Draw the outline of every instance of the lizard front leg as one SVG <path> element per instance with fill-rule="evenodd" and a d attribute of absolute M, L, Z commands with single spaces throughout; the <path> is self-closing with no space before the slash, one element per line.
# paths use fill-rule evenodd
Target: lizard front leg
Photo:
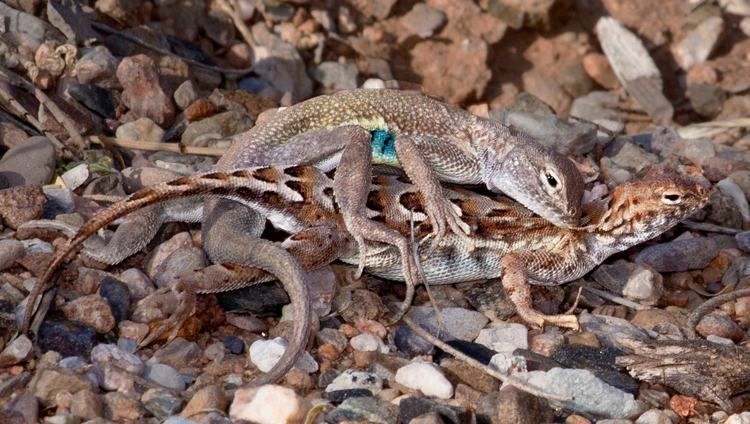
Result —
<path fill-rule="evenodd" d="M 334 178 L 334 193 L 342 214 L 346 228 L 351 234 L 358 246 L 360 257 L 358 275 L 362 273 L 365 264 L 368 240 L 389 244 L 397 248 L 401 256 L 404 277 L 407 288 L 405 299 L 393 317 L 393 322 L 397 321 L 406 311 L 412 303 L 416 285 L 423 280 L 407 239 L 397 231 L 388 227 L 383 223 L 374 221 L 368 218 L 366 212 L 366 202 L 371 187 L 372 169 L 372 153 L 370 133 L 362 128 L 360 132 L 352 132 L 344 150 Z"/>
<path fill-rule="evenodd" d="M 470 227 L 461 220 L 459 208 L 446 199 L 441 184 L 418 146 L 420 144 L 431 144 L 429 137 L 417 135 L 401 135 L 395 141 L 395 150 L 399 161 L 406 174 L 419 189 L 423 197 L 425 205 L 425 211 L 433 227 L 433 237 L 432 247 L 428 253 L 428 257 L 440 243 L 444 237 L 448 229 L 462 238 L 465 243 L 470 247 L 474 246 L 466 235 L 470 233 Z"/>
<path fill-rule="evenodd" d="M 536 326 L 543 327 L 547 324 L 552 324 L 561 327 L 579 330 L 579 324 L 575 315 L 549 315 L 543 314 L 535 310 L 532 305 L 532 299 L 526 266 L 524 259 L 521 254 L 510 253 L 501 259 L 502 283 L 519 316 L 525 321 Z"/>

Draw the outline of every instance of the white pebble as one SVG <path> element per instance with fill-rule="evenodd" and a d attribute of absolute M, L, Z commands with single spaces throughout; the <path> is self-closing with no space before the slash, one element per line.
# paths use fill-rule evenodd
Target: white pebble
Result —
<path fill-rule="evenodd" d="M 373 352 L 388 353 L 388 347 L 384 344 L 380 338 L 370 333 L 362 333 L 350 339 L 350 343 L 353 349 L 363 352 Z"/>
<path fill-rule="evenodd" d="M 507 352 L 501 352 L 492 356 L 489 366 L 504 374 L 509 374 L 517 372 L 527 372 L 527 363 L 525 358 L 521 356 L 517 356 Z"/>
<path fill-rule="evenodd" d="M 259 340 L 253 343 L 249 349 L 249 356 L 252 363 L 262 372 L 267 372 L 271 370 L 280 359 L 286 350 L 288 343 L 285 339 L 278 337 L 272 340 Z M 316 361 L 305 351 L 295 363 L 295 367 L 300 369 L 308 373 L 313 373 L 317 371 L 319 367 Z"/>
<path fill-rule="evenodd" d="M 243 420 L 260 424 L 281 424 L 302 422 L 309 405 L 291 389 L 277 385 L 265 385 L 257 388 L 246 388 L 237 390 L 229 411 L 230 419 L 235 420 Z"/>
<path fill-rule="evenodd" d="M 741 412 L 743 413 L 730 415 L 725 422 L 725 424 L 750 424 L 750 412 Z"/>
<path fill-rule="evenodd" d="M 373 394 L 377 394 L 382 390 L 383 382 L 381 377 L 374 373 L 347 369 L 338 376 L 326 387 L 325 392 L 330 392 L 340 390 L 363 389 L 370 390 Z"/>
<path fill-rule="evenodd" d="M 415 360 L 409 364 L 398 369 L 395 376 L 395 381 L 400 384 L 409 388 L 421 391 L 425 396 L 433 396 L 442 399 L 450 399 L 453 395 L 453 386 L 443 374 L 439 368 L 433 364 L 419 360 Z"/>
<path fill-rule="evenodd" d="M 524 325 L 515 323 L 499 323 L 490 328 L 481 330 L 475 342 L 485 346 L 497 352 L 513 352 L 516 348 L 528 349 L 528 330 Z"/>

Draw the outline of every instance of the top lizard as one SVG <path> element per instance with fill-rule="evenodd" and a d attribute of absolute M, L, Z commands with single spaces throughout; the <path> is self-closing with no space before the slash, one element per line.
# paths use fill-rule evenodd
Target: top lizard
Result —
<path fill-rule="evenodd" d="M 476 116 L 462 109 L 443 103 L 421 93 L 387 89 L 355 89 L 316 97 L 279 111 L 263 123 L 235 137 L 235 142 L 220 160 L 217 167 L 224 169 L 257 165 L 261 162 L 284 165 L 313 164 L 325 171 L 337 166 L 346 140 L 333 141 L 333 146 L 319 145 L 331 141 L 327 139 L 309 144 L 295 143 L 295 137 L 306 132 L 353 125 L 371 132 L 372 163 L 402 167 L 417 186 L 422 185 L 412 173 L 421 171 L 413 166 L 414 161 L 424 161 L 439 180 L 463 184 L 485 184 L 490 190 L 506 194 L 557 226 L 574 227 L 579 226 L 580 208 L 583 185 L 580 174 L 569 160 L 545 148 L 529 136 L 496 122 Z M 406 144 L 415 144 L 416 150 L 400 147 Z"/>

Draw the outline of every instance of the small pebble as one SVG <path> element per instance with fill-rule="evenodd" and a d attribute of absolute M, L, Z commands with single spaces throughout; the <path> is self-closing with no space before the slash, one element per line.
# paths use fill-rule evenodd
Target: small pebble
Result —
<path fill-rule="evenodd" d="M 33 346 L 31 341 L 26 335 L 20 335 L 11 341 L 0 354 L 0 367 L 7 367 L 21 362 L 27 359 L 32 350 Z"/>
<path fill-rule="evenodd" d="M 383 384 L 383 380 L 377 375 L 373 373 L 347 369 L 336 377 L 331 383 L 327 385 L 325 391 L 327 392 L 356 389 L 364 389 L 368 390 L 373 394 L 377 394 L 382 390 Z"/>
<path fill-rule="evenodd" d="M 263 372 L 268 372 L 274 367 L 286 350 L 288 343 L 285 339 L 278 337 L 271 340 L 258 340 L 251 345 L 249 349 L 249 356 L 251 361 L 257 368 Z M 300 357 L 295 364 L 296 367 L 306 372 L 313 373 L 317 371 L 319 367 L 316 361 L 306 351 Z"/>
<path fill-rule="evenodd" d="M 389 348 L 385 345 L 380 338 L 370 333 L 362 333 L 350 339 L 350 343 L 353 349 L 360 351 L 367 352 L 376 352 L 387 353 Z"/>
<path fill-rule="evenodd" d="M 137 355 L 123 351 L 115 345 L 111 344 L 99 344 L 92 349 L 91 354 L 91 361 L 94 363 L 106 364 L 105 363 L 111 364 L 129 373 L 140 375 L 145 371 L 145 365 L 143 362 Z"/>
<path fill-rule="evenodd" d="M 147 365 L 144 371 L 144 378 L 165 387 L 181 391 L 185 389 L 186 385 L 185 381 L 175 368 L 168 365 L 157 363 Z"/>
<path fill-rule="evenodd" d="M 528 349 L 528 329 L 523 324 L 509 323 L 497 323 L 494 327 L 481 330 L 475 342 L 485 346 L 497 352 L 511 352 L 517 348 Z"/>
<path fill-rule="evenodd" d="M 450 399 L 453 395 L 453 386 L 447 379 L 439 368 L 433 364 L 418 360 L 415 360 L 409 364 L 398 369 L 395 375 L 395 381 L 400 384 L 412 389 L 418 390 L 427 396 L 432 396 L 443 399 Z"/>
<path fill-rule="evenodd" d="M 241 354 L 244 349 L 244 342 L 240 338 L 232 336 L 226 336 L 223 341 L 224 345 L 230 353 L 235 354 Z"/>
<path fill-rule="evenodd" d="M 266 385 L 256 388 L 245 388 L 237 390 L 229 410 L 229 415 L 232 420 L 243 420 L 259 424 L 298 423 L 302 421 L 309 407 L 308 403 L 289 388 L 277 385 Z"/>
<path fill-rule="evenodd" d="M 181 398 L 166 390 L 158 389 L 149 389 L 141 396 L 141 401 L 145 409 L 153 414 L 157 418 L 163 419 L 179 412 L 182 408 L 183 402 Z"/>

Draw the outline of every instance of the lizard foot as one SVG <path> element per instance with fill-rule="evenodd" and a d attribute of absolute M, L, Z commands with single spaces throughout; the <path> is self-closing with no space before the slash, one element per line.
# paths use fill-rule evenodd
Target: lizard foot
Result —
<path fill-rule="evenodd" d="M 171 292 L 177 297 L 177 309 L 169 318 L 161 322 L 156 328 L 152 329 L 146 337 L 139 343 L 138 348 L 142 348 L 152 343 L 171 330 L 171 332 L 167 339 L 167 344 L 177 337 L 179 331 L 185 322 L 192 314 L 195 308 L 196 300 L 196 296 L 193 290 L 186 285 L 181 283 L 177 283 L 169 287 L 161 288 L 154 294 L 161 293 Z"/>
<path fill-rule="evenodd" d="M 436 198 L 425 196 L 425 211 L 433 228 L 433 232 L 428 236 L 433 238 L 432 243 L 426 254 L 427 257 L 431 256 L 440 244 L 447 233 L 448 229 L 460 237 L 466 243 L 470 250 L 473 250 L 473 244 L 468 236 L 471 230 L 470 226 L 461 219 L 461 212 L 460 208 L 444 198 Z"/>
<path fill-rule="evenodd" d="M 580 327 L 577 317 L 574 315 L 546 315 L 538 312 L 532 309 L 531 311 L 526 311 L 522 312 L 518 310 L 517 311 L 523 320 L 542 329 L 547 325 L 552 325 L 563 328 L 567 328 L 578 331 Z"/>

